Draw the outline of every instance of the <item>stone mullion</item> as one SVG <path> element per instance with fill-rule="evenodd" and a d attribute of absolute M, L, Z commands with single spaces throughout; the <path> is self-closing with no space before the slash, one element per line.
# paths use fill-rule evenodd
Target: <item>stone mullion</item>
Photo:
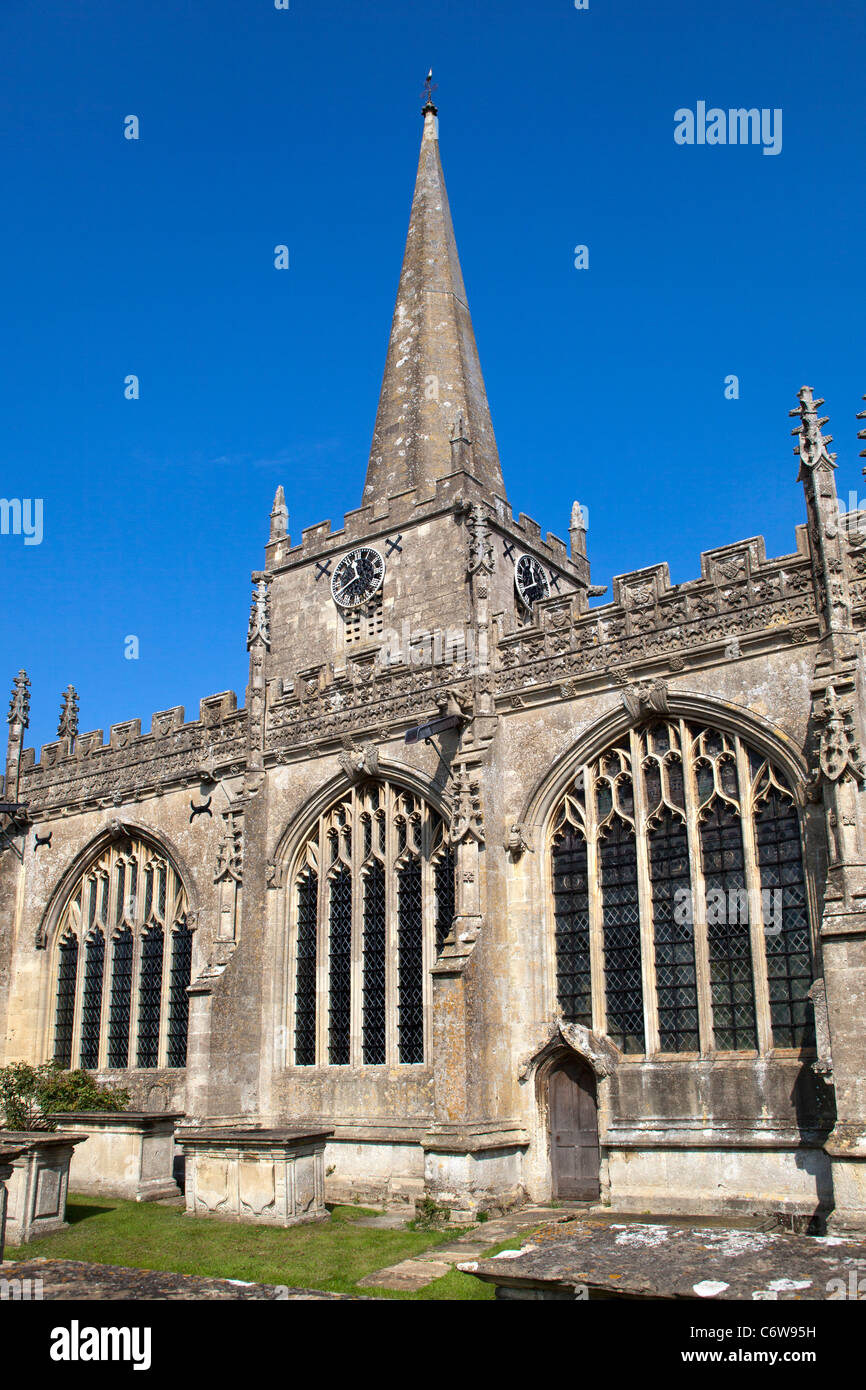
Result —
<path fill-rule="evenodd" d="M 423 1062 L 428 1065 L 432 1057 L 431 1019 L 432 1015 L 432 981 L 431 968 L 435 961 L 434 923 L 435 919 L 435 871 L 433 862 L 434 824 L 434 813 L 428 804 L 422 802 L 421 865 L 422 887 L 422 994 Z"/>
<path fill-rule="evenodd" d="M 166 894 L 164 918 L 162 923 L 163 943 L 157 1059 L 157 1068 L 166 1067 L 167 1057 L 168 1009 L 174 922 L 169 921 L 169 912 L 173 905 L 177 895 L 174 886 L 175 875 L 172 866 L 166 862 Z"/>
<path fill-rule="evenodd" d="M 697 993 L 699 1038 L 701 1055 L 706 1056 L 714 1050 L 712 1006 L 706 915 L 706 892 L 700 850 L 699 805 L 696 786 L 691 735 L 685 720 L 679 720 L 680 745 L 682 760 L 690 878 Z"/>
<path fill-rule="evenodd" d="M 585 824 L 587 847 L 587 861 L 590 962 L 593 1030 L 602 1036 L 606 1031 L 606 1002 L 603 939 L 601 887 L 599 877 L 599 862 L 594 782 L 591 767 L 583 766 Z"/>
<path fill-rule="evenodd" d="M 359 807 L 360 797 L 354 790 L 351 795 L 351 882 L 352 886 L 351 917 L 350 1017 L 349 1061 L 351 1069 L 358 1069 L 362 1063 L 362 1041 L 361 1037 L 363 985 L 363 901 L 364 879 L 362 871 L 362 845 Z"/>
<path fill-rule="evenodd" d="M 302 866 L 299 862 L 297 874 L 291 878 L 287 866 L 286 876 L 285 899 L 282 912 L 277 912 L 277 920 L 283 930 L 283 939 L 287 944 L 283 990 L 284 994 L 283 1017 L 283 1048 L 277 1054 L 277 1067 L 295 1066 L 295 1046 L 296 1024 L 295 1011 L 298 951 L 298 919 L 297 908 L 298 886 Z M 317 881 L 317 915 L 318 911 L 318 890 L 320 886 Z"/>
<path fill-rule="evenodd" d="M 131 988 L 129 1018 L 129 1038 L 127 1060 L 127 1067 L 137 1066 L 137 1045 L 140 993 L 140 981 L 142 946 L 143 937 L 148 925 L 146 921 L 133 932 L 133 942 Z"/>
<path fill-rule="evenodd" d="M 393 784 L 386 783 L 385 790 L 385 982 L 386 1062 L 388 1066 L 396 1065 L 399 1057 L 397 1019 L 398 1002 L 397 993 L 397 956 L 398 948 L 397 909 L 396 832 L 395 815 L 397 796 Z"/>
<path fill-rule="evenodd" d="M 761 887 L 754 833 L 750 770 L 747 753 L 738 737 L 736 743 L 737 769 L 740 792 L 740 814 L 745 870 L 754 990 L 757 1040 L 759 1053 L 763 1055 L 772 1049 L 772 1035 Z"/>
<path fill-rule="evenodd" d="M 635 730 L 630 730 L 630 749 L 634 803 L 634 819 L 640 924 L 641 961 L 646 1056 L 653 1056 L 660 1048 L 656 969 L 654 949 L 654 932 L 647 837 L 646 812 L 639 738 Z"/>
<path fill-rule="evenodd" d="M 107 1064 L 108 1042 L 108 1030 L 110 999 L 110 981 L 112 970 L 112 929 L 107 924 L 104 930 L 104 944 L 103 971 L 101 991 L 98 1055 L 98 1068 L 104 1068 Z"/>
<path fill-rule="evenodd" d="M 74 1069 L 79 1065 L 80 1053 L 86 949 L 86 942 L 89 931 L 87 924 L 87 914 L 84 910 L 84 888 L 82 888 L 82 908 L 81 921 L 78 936 L 78 953 L 74 995 L 73 1020 L 70 1054 L 70 1067 Z M 59 954 L 58 956 L 58 966 L 55 972 L 55 979 L 59 970 Z M 54 1045 L 52 1039 L 52 1051 Z"/>
<path fill-rule="evenodd" d="M 116 919 L 116 874 L 109 878 L 109 890 L 106 920 L 102 925 L 104 941 L 103 973 L 101 994 L 98 1057 L 98 1066 L 105 1067 L 108 1062 L 108 1030 L 111 995 L 110 985 L 113 972 L 113 944 L 112 933 L 117 928 L 112 926 Z M 109 858 L 109 872 L 116 864 L 116 856 L 112 853 Z M 132 1010 L 132 999 L 130 1005 L 130 1018 Z M 98 925 L 98 917 L 93 924 Z M 85 900 L 82 894 L 82 907 Z"/>
<path fill-rule="evenodd" d="M 330 876 L 327 858 L 328 842 L 325 826 L 325 817 L 321 816 L 319 824 L 319 863 L 317 909 L 316 1013 L 316 1053 L 317 1065 L 326 1065 L 328 1061 L 328 1002 L 329 998 L 328 975 L 329 966 L 328 951 L 328 919 L 330 896 Z"/>

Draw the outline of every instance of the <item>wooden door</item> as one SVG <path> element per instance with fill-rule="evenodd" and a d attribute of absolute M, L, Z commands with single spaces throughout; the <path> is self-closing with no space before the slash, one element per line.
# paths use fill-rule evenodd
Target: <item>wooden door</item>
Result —
<path fill-rule="evenodd" d="M 599 1197 L 599 1155 L 596 1082 L 594 1074 L 588 1065 L 575 1058 L 562 1062 L 551 1074 L 549 1084 L 549 1103 L 553 1192 L 555 1198 L 571 1200 L 591 1200 Z"/>

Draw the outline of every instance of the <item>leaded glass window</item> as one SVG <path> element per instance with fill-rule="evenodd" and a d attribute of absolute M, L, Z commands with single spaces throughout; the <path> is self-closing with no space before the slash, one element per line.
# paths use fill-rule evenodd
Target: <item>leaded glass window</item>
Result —
<path fill-rule="evenodd" d="M 443 819 L 421 798 L 387 781 L 361 782 L 322 815 L 298 853 L 289 896 L 292 924 L 291 1042 L 287 1054 L 297 1066 L 329 1065 L 350 1066 L 416 1065 L 424 1063 L 429 968 L 450 933 L 455 911 L 454 856 Z M 316 980 L 323 991 L 320 1020 L 316 1008 Z"/>
<path fill-rule="evenodd" d="M 95 927 L 88 935 L 85 944 L 84 977 L 82 993 L 82 1012 L 79 1062 L 80 1068 L 98 1068 L 105 952 L 105 938 L 101 928 Z"/>
<path fill-rule="evenodd" d="M 65 1068 L 71 1064 L 78 961 L 78 937 L 69 930 L 60 941 L 57 995 L 56 1000 L 54 1058 Z"/>
<path fill-rule="evenodd" d="M 765 770 L 765 799 L 755 817 L 757 856 L 766 920 L 766 944 L 769 996 L 773 1042 L 776 1047 L 812 1047 L 815 1042 L 813 1006 L 808 994 L 813 980 L 812 954 L 798 820 L 795 808 L 782 787 L 770 785 L 771 769 Z"/>
<path fill-rule="evenodd" d="M 191 974 L 192 952 L 192 932 L 184 921 L 180 921 L 171 934 L 171 960 L 168 996 L 168 1028 L 166 1066 L 171 1067 L 182 1067 L 186 1065 L 188 1030 L 189 998 L 187 991 Z"/>
<path fill-rule="evenodd" d="M 83 1068 L 185 1066 L 188 1006 L 186 993 L 191 977 L 191 934 L 186 925 L 187 897 L 178 872 L 166 856 L 135 837 L 116 840 L 80 877 L 62 914 L 58 934 L 58 971 L 65 969 L 64 1004 L 58 991 L 54 1025 L 55 1041 L 62 1036 L 64 1065 L 70 1065 L 73 1056 Z M 69 950 L 62 945 L 73 936 L 76 942 L 76 970 L 73 978 L 69 966 Z M 82 960 L 78 969 L 78 941 L 83 938 Z"/>
<path fill-rule="evenodd" d="M 740 817 L 727 803 L 714 802 L 701 823 L 700 840 L 707 899 L 707 934 L 714 1033 L 717 1044 L 722 1050 L 754 1049 L 756 1043 L 755 997 L 749 916 Z"/>
<path fill-rule="evenodd" d="M 138 998 L 138 1027 L 137 1066 L 144 1068 L 157 1066 L 159 1050 L 164 938 L 162 928 L 157 924 L 150 927 L 142 938 Z"/>
<path fill-rule="evenodd" d="M 386 930 L 385 907 L 385 873 L 383 864 L 376 859 L 364 877 L 363 939 L 363 1059 L 366 1064 L 384 1064 L 386 1060 Z"/>
<path fill-rule="evenodd" d="M 295 1063 L 301 1065 L 315 1064 L 316 1045 L 317 921 L 318 874 L 313 870 L 307 870 L 297 885 L 297 956 L 295 1002 Z"/>
<path fill-rule="evenodd" d="M 640 924 L 635 834 L 632 826 L 615 816 L 600 844 L 600 881 L 602 900 L 602 919 L 608 1034 L 625 1052 L 644 1052 L 643 990 L 642 985 Z"/>
<path fill-rule="evenodd" d="M 350 1062 L 351 1003 L 352 884 L 352 877 L 349 869 L 343 865 L 330 881 L 329 924 L 329 1063 L 344 1065 Z"/>
<path fill-rule="evenodd" d="M 423 1023 L 423 934 L 421 868 L 418 858 L 414 857 L 398 870 L 398 1007 L 399 1061 L 405 1063 L 422 1063 L 424 1052 Z"/>
<path fill-rule="evenodd" d="M 125 1068 L 128 1064 L 129 1052 L 129 1034 L 132 994 L 133 955 L 134 950 L 132 929 L 124 928 L 115 935 L 112 941 L 112 961 L 108 1031 L 108 1051 L 107 1062 L 109 1067 Z"/>
<path fill-rule="evenodd" d="M 813 980 L 812 939 L 802 855 L 800 819 L 794 794 L 780 770 L 736 736 L 682 719 L 655 719 L 632 729 L 592 762 L 580 767 L 553 815 L 550 841 L 553 935 L 552 979 L 563 1018 L 607 1034 L 626 1054 L 699 1054 L 813 1047 L 814 1029 L 809 990 Z"/>
<path fill-rule="evenodd" d="M 557 996 L 566 1021 L 592 1027 L 590 950 L 589 945 L 589 887 L 586 839 L 581 830 L 565 824 L 554 837 L 553 852 L 553 881 L 555 928 Z"/>

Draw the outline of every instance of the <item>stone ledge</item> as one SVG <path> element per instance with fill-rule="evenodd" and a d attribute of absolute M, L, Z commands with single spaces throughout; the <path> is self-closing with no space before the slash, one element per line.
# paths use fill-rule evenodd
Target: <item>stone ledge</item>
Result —
<path fill-rule="evenodd" d="M 608 1223 L 587 1219 L 540 1231 L 521 1252 L 458 1265 L 458 1269 L 497 1286 L 497 1298 L 599 1299 L 778 1300 L 823 1300 L 844 1297 L 850 1279 L 866 1275 L 866 1244 L 835 1237 L 815 1237 L 638 1222 Z"/>

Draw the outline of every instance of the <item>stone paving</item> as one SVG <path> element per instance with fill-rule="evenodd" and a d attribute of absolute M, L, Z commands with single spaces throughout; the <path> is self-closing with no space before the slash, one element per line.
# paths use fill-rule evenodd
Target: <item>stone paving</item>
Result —
<path fill-rule="evenodd" d="M 512 1237 L 527 1235 L 540 1226 L 571 1220 L 588 1209 L 586 1203 L 569 1207 L 524 1207 L 517 1212 L 476 1225 L 450 1243 L 432 1246 L 429 1251 L 374 1272 L 359 1280 L 359 1286 L 414 1292 L 448 1273 L 461 1262 L 476 1259 L 492 1246 Z"/>

